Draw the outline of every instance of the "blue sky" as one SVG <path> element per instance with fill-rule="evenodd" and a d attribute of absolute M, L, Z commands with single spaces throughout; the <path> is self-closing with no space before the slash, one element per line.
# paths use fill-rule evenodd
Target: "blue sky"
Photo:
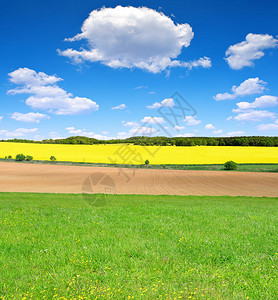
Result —
<path fill-rule="evenodd" d="M 0 53 L 0 102 L 0 139 L 15 138 L 31 138 L 38 139 L 85 135 L 98 138 L 126 137 L 137 134 L 164 135 L 177 136 L 277 135 L 278 129 L 277 113 L 278 101 L 278 51 L 277 28 L 278 2 L 272 1 L 234 1 L 88 1 L 83 0 L 75 1 L 11 1 L 0 1 L 0 32 L 1 36 Z M 157 108 L 174 112 L 177 104 L 171 97 L 177 91 L 195 109 L 196 115 L 189 111 L 187 116 L 180 116 L 175 125 L 166 120 Z M 81 29 L 85 19 L 87 24 Z M 166 132 L 161 131 L 162 125 Z"/>

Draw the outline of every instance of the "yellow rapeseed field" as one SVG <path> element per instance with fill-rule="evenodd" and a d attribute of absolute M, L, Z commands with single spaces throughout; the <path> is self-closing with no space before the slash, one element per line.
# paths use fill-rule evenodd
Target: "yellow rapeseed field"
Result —
<path fill-rule="evenodd" d="M 20 143 L 0 142 L 0 158 L 10 155 L 15 158 L 16 154 L 22 153 L 33 156 L 34 160 L 49 160 L 50 156 L 55 156 L 58 161 L 86 162 L 95 163 L 107 163 L 128 164 L 143 164 L 147 158 L 152 164 L 221 164 L 229 160 L 233 160 L 238 163 L 278 163 L 278 147 L 241 147 L 219 146 L 201 146 L 187 147 L 165 146 L 161 147 L 157 146 L 139 146 L 122 144 L 108 145 L 65 145 Z"/>

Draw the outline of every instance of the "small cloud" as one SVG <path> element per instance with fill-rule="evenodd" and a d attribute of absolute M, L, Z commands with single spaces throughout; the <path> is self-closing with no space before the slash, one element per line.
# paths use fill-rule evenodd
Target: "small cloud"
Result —
<path fill-rule="evenodd" d="M 215 129 L 215 127 L 211 124 L 206 124 L 205 127 L 205 129 Z"/>
<path fill-rule="evenodd" d="M 254 65 L 253 61 L 261 58 L 265 55 L 263 51 L 264 50 L 278 47 L 278 40 L 272 36 L 267 34 L 257 34 L 249 33 L 246 37 L 245 41 L 239 43 L 234 45 L 231 45 L 226 52 L 226 57 L 225 59 L 229 65 L 231 69 L 238 70 L 244 67 L 250 67 Z"/>
<path fill-rule="evenodd" d="M 232 93 L 220 93 L 213 97 L 217 101 L 234 99 L 238 97 L 243 97 L 247 95 L 262 93 L 264 92 L 265 88 L 265 86 L 267 83 L 261 80 L 258 77 L 254 78 L 250 78 L 241 83 L 238 87 L 233 85 L 232 89 Z"/>
<path fill-rule="evenodd" d="M 127 121 L 122 121 L 123 126 L 128 127 L 138 127 L 139 125 L 139 123 L 135 121 L 129 121 L 125 122 Z"/>
<path fill-rule="evenodd" d="M 240 113 L 236 116 L 233 118 L 237 121 L 256 121 L 254 122 L 261 121 L 262 119 L 269 118 L 273 119 L 277 116 L 276 115 L 275 113 L 264 110 L 252 110 L 242 113 Z"/>
<path fill-rule="evenodd" d="M 136 90 L 141 89 L 145 89 L 149 87 L 147 86 L 141 85 L 134 88 Z"/>
<path fill-rule="evenodd" d="M 257 126 L 257 127 L 259 131 L 263 131 L 278 130 L 278 119 L 276 119 L 274 123 L 265 124 L 261 124 Z"/>
<path fill-rule="evenodd" d="M 121 104 L 117 106 L 110 108 L 113 110 L 122 110 L 126 108 L 127 106 L 125 104 Z"/>
<path fill-rule="evenodd" d="M 200 124 L 201 122 L 201 120 L 197 120 L 197 117 L 195 116 L 186 116 L 184 120 L 186 123 L 186 125 L 190 126 L 194 126 Z"/>
<path fill-rule="evenodd" d="M 176 137 L 193 137 L 196 135 L 193 133 L 183 133 L 185 134 L 180 134 L 173 136 Z"/>
<path fill-rule="evenodd" d="M 184 126 L 177 126 L 177 125 L 173 128 L 178 131 L 179 131 L 185 128 Z"/>
<path fill-rule="evenodd" d="M 228 121 L 232 119 L 234 117 L 230 116 L 226 119 Z"/>
<path fill-rule="evenodd" d="M 153 103 L 151 106 L 147 106 L 148 109 L 157 109 L 161 107 L 168 107 L 170 108 L 174 107 L 175 104 L 173 99 L 171 98 L 167 98 L 163 100 L 160 103 L 158 102 Z"/>
<path fill-rule="evenodd" d="M 148 116 L 150 117 L 144 117 L 141 121 L 142 123 L 155 124 L 160 124 L 165 123 L 165 120 L 162 118 L 158 117 L 154 117 Z"/>
<path fill-rule="evenodd" d="M 223 129 L 219 129 L 221 130 L 216 130 L 212 132 L 215 134 L 219 134 L 223 133 Z"/>
<path fill-rule="evenodd" d="M 243 131 L 233 131 L 228 133 L 224 136 L 228 137 L 241 136 L 242 136 L 246 133 Z"/>
<path fill-rule="evenodd" d="M 30 122 L 39 123 L 41 120 L 46 119 L 50 119 L 50 117 L 44 114 L 38 113 L 32 113 L 34 112 L 23 114 L 24 113 L 15 112 L 11 115 L 11 119 L 13 119 L 17 121 L 26 122 Z"/>

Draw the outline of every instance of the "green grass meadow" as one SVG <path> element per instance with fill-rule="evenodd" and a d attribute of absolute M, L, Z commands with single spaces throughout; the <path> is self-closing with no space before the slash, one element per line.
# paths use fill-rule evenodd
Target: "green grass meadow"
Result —
<path fill-rule="evenodd" d="M 111 195 L 107 198 L 99 195 L 45 194 L 17 193 L 0 193 L 0 299 L 277 299 L 278 283 L 277 279 L 278 245 L 277 233 L 278 221 L 278 198 L 170 196 Z"/>

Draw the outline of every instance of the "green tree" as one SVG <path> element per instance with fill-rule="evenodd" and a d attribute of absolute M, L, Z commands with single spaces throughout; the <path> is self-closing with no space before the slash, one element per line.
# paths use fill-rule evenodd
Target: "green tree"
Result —
<path fill-rule="evenodd" d="M 16 161 L 24 161 L 25 159 L 25 155 L 21 154 L 17 154 L 16 157 Z"/>
<path fill-rule="evenodd" d="M 224 165 L 224 169 L 227 170 L 236 170 L 237 168 L 237 164 L 233 161 L 227 161 Z"/>

